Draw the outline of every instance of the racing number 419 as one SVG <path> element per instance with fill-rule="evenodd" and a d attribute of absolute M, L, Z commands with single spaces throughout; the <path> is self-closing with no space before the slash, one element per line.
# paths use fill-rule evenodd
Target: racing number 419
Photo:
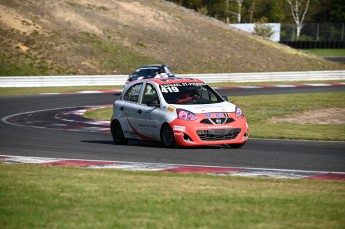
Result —
<path fill-rule="evenodd" d="M 166 93 L 179 92 L 179 89 L 178 88 L 173 86 L 174 87 L 162 87 L 161 89 L 162 93 Z"/>

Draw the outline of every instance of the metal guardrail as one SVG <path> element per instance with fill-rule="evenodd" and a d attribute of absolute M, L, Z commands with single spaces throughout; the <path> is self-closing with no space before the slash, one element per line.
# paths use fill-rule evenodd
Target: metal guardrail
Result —
<path fill-rule="evenodd" d="M 275 82 L 284 81 L 306 81 L 329 80 L 345 80 L 345 71 L 304 71 L 302 72 L 269 72 L 247 73 L 242 73 L 220 74 L 189 74 L 188 77 L 193 77 L 198 78 L 208 83 L 221 82 L 266 82 L 271 81 Z"/>
<path fill-rule="evenodd" d="M 119 85 L 124 85 L 128 75 L 74 75 L 70 76 L 32 76 L 0 77 L 0 87 L 53 87 L 74 86 L 96 86 Z"/>
<path fill-rule="evenodd" d="M 328 80 L 345 80 L 345 71 L 304 71 L 302 72 L 270 72 L 248 73 L 234 73 L 212 74 L 176 74 L 177 77 L 188 77 L 201 79 L 207 83 L 224 82 L 250 82 L 285 81 L 305 81 Z M 72 76 L 24 76 L 8 77 L 6 76 L 0 77 L 0 87 L 48 87 L 79 86 L 107 86 L 124 85 L 128 75 L 74 75 Z"/>

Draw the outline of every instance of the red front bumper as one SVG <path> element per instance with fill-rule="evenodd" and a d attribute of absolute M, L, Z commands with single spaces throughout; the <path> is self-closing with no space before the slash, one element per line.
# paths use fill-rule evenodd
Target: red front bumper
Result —
<path fill-rule="evenodd" d="M 194 121 L 187 121 L 176 119 L 169 124 L 173 130 L 177 145 L 182 146 L 189 146 L 212 145 L 241 144 L 248 140 L 249 132 L 249 128 L 245 117 L 240 119 L 235 117 L 231 115 L 234 120 L 233 122 L 225 124 L 208 124 L 200 123 L 201 116 L 197 115 L 198 119 Z"/>

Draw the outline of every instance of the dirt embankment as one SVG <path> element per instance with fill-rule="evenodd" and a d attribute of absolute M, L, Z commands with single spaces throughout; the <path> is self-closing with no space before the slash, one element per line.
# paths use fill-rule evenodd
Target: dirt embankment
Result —
<path fill-rule="evenodd" d="M 166 1 L 156 0 L 52 0 L 40 1 L 0 0 L 0 39 L 2 46 L 6 47 L 1 52 L 3 64 L 9 60 L 12 64 L 29 58 L 33 62 L 32 66 L 51 66 L 47 71 L 59 69 L 81 74 L 129 74 L 137 65 L 158 62 L 169 64 L 178 73 L 194 73 L 255 72 L 318 70 L 326 70 L 345 69 L 344 65 L 333 63 L 314 56 L 310 56 L 296 50 L 243 33 L 229 28 L 223 23 L 178 6 Z"/>

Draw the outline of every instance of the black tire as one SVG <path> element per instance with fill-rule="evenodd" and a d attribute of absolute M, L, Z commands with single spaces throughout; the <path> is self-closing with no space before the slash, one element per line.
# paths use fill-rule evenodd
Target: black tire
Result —
<path fill-rule="evenodd" d="M 111 124 L 111 132 L 113 139 L 115 145 L 120 145 L 127 144 L 128 140 L 124 137 L 123 131 L 121 125 L 118 120 L 113 120 Z"/>
<path fill-rule="evenodd" d="M 176 147 L 176 142 L 173 131 L 169 124 L 165 124 L 162 126 L 161 133 L 161 142 L 163 146 L 167 147 L 172 148 Z"/>

